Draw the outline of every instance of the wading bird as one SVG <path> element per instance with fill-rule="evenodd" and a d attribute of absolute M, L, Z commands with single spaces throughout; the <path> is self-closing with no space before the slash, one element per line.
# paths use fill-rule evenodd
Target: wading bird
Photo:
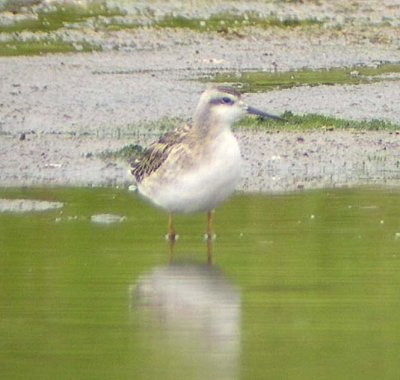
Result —
<path fill-rule="evenodd" d="M 243 102 L 239 93 L 231 87 L 213 86 L 204 91 L 200 98 L 191 124 L 166 134 L 148 148 L 141 159 L 136 160 L 132 165 L 131 172 L 135 178 L 139 193 L 156 205 L 161 207 L 169 212 L 168 227 L 168 239 L 173 243 L 176 238 L 172 215 L 176 213 L 184 213 L 207 212 L 207 240 L 211 241 L 213 236 L 212 223 L 212 210 L 227 198 L 234 190 L 240 174 L 241 156 L 238 142 L 230 129 L 232 124 L 246 114 L 256 115 L 262 118 L 280 119 L 279 117 L 260 111 L 247 105 Z"/>

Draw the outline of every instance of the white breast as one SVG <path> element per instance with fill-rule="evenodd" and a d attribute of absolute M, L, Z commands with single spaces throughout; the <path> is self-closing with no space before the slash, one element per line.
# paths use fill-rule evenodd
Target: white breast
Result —
<path fill-rule="evenodd" d="M 139 191 L 154 203 L 174 213 L 187 213 L 209 211 L 213 209 L 220 203 L 224 201 L 234 190 L 240 175 L 241 157 L 238 142 L 229 129 L 225 129 L 210 144 L 203 156 L 199 158 L 198 165 L 191 170 L 186 172 L 182 172 L 173 179 L 175 180 L 161 186 L 157 191 L 149 191 L 150 189 L 145 186 L 139 186 Z"/>

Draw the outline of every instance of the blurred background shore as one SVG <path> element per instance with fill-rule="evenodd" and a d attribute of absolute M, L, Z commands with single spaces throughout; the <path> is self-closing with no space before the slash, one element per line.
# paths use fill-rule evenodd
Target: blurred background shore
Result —
<path fill-rule="evenodd" d="M 127 162 L 117 153 L 129 146 L 144 146 L 166 130 L 171 129 L 190 118 L 202 90 L 210 83 L 224 82 L 241 88 L 250 103 L 269 112 L 299 116 L 283 125 L 246 122 L 236 128 L 246 160 L 241 189 L 253 191 L 277 191 L 368 183 L 392 182 L 399 179 L 399 161 L 400 43 L 400 6 L 397 1 L 249 1 L 193 1 L 189 2 L 159 1 L 0 1 L 0 99 L 0 186 L 38 185 L 128 185 Z"/>

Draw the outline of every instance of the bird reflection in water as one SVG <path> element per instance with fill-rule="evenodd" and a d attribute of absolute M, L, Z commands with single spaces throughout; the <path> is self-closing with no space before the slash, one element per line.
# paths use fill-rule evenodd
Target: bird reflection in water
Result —
<path fill-rule="evenodd" d="M 168 266 L 155 268 L 150 272 L 140 277 L 132 289 L 132 311 L 146 345 L 153 353 L 151 360 L 151 371 L 156 372 L 157 363 L 168 363 L 169 375 L 179 378 L 198 378 L 233 379 L 238 377 L 238 366 L 240 355 L 241 300 L 239 291 L 223 274 L 218 268 L 208 265 L 181 263 L 173 263 Z"/>

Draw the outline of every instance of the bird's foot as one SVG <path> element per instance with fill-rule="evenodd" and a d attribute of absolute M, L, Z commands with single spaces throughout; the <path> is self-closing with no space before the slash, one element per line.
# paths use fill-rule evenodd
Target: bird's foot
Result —
<path fill-rule="evenodd" d="M 212 241 L 216 240 L 216 236 L 217 238 L 216 234 L 213 234 L 205 233 L 203 237 L 205 241 Z"/>
<path fill-rule="evenodd" d="M 174 242 L 178 240 L 179 239 L 179 235 L 177 234 L 166 234 L 165 236 L 165 240 L 167 241 Z"/>

